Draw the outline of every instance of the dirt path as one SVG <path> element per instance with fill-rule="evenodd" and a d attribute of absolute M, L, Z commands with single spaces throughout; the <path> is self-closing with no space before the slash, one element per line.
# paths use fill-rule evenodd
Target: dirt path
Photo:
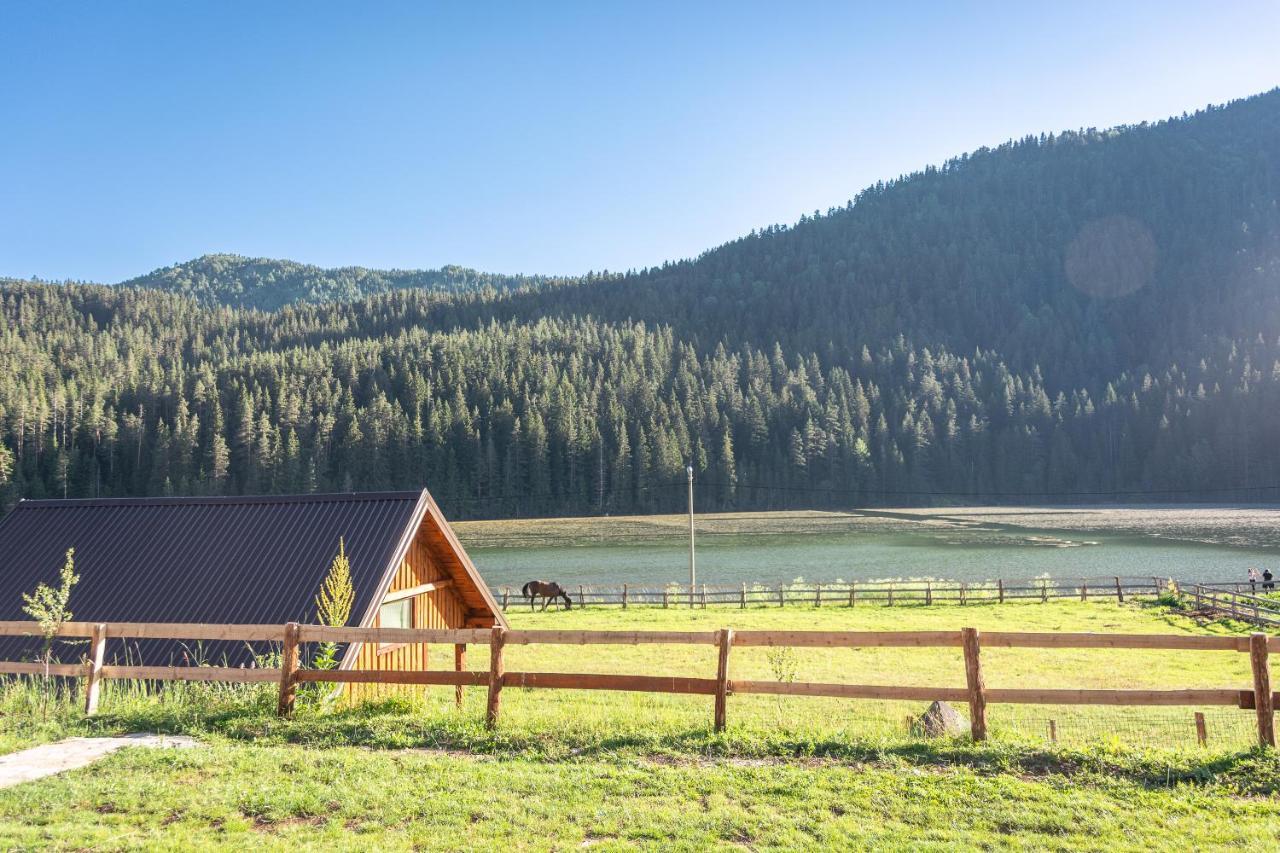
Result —
<path fill-rule="evenodd" d="M 141 733 L 118 737 L 75 737 L 0 756 L 0 789 L 89 765 L 121 748 L 138 746 L 160 748 L 189 748 L 198 745 L 194 739 L 182 736 L 171 736 Z"/>

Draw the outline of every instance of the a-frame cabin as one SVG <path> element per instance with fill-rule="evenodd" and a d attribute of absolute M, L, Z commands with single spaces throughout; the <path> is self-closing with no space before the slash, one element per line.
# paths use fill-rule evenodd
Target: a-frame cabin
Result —
<path fill-rule="evenodd" d="M 24 620 L 21 596 L 43 582 L 54 584 L 66 550 L 73 547 L 80 581 L 73 589 L 69 605 L 76 621 L 258 624 L 316 621 L 315 597 L 343 540 L 350 563 L 355 599 L 349 623 L 360 626 L 450 628 L 506 626 L 502 612 L 430 494 L 425 490 L 409 492 L 277 496 L 21 501 L 0 523 L 0 620 Z M 264 649 L 249 649 L 242 643 L 187 644 L 164 640 L 108 641 L 107 660 L 149 664 L 213 663 L 251 666 Z M 341 668 L 382 669 L 422 669 L 428 665 L 426 646 L 357 644 L 343 650 Z M 34 655 L 39 645 L 29 637 L 0 639 L 0 657 L 15 660 Z M 77 659 L 75 647 L 58 649 L 64 662 Z"/>

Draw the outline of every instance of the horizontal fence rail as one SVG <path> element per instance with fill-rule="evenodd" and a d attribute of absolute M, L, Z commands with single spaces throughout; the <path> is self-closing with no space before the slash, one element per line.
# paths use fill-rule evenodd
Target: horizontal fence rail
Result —
<path fill-rule="evenodd" d="M 975 582 L 940 580 L 900 581 L 843 581 L 827 583 L 798 582 L 781 584 L 741 583 L 735 585 L 717 584 L 662 584 L 580 585 L 563 587 L 573 606 L 632 607 L 784 606 L 793 605 L 833 606 L 884 605 L 985 604 L 1070 598 L 1084 601 L 1110 599 L 1123 603 L 1127 597 L 1158 596 L 1168 591 L 1169 579 L 1157 577 L 1100 576 L 1083 578 L 998 579 Z M 562 606 L 562 599 L 527 599 L 517 587 L 501 586 L 490 590 L 504 610 L 522 607 Z"/>
<path fill-rule="evenodd" d="M 84 663 L 0 661 L 0 674 L 84 677 L 86 684 L 86 713 L 95 713 L 103 679 L 264 683 L 279 683 L 279 715 L 292 714 L 297 686 L 304 683 L 455 686 L 460 705 L 464 687 L 487 687 L 486 719 L 490 727 L 498 723 L 502 692 L 505 687 L 624 691 L 715 696 L 715 729 L 725 727 L 727 697 L 741 693 L 864 699 L 968 702 L 972 738 L 985 739 L 987 704 L 1102 705 L 1223 705 L 1256 711 L 1259 743 L 1275 746 L 1274 707 L 1280 696 L 1271 690 L 1269 653 L 1280 650 L 1280 638 L 1258 633 L 1247 636 L 1219 636 L 979 631 L 973 627 L 947 631 L 796 631 L 792 630 L 634 631 L 349 628 L 312 625 L 228 625 L 68 622 L 61 626 L 58 636 L 92 638 Z M 986 688 L 983 678 L 981 648 L 1086 649 L 1131 649 L 1184 651 L 1228 651 L 1250 654 L 1253 688 L 1130 689 Z M 731 679 L 730 656 L 735 647 L 871 648 L 878 647 L 957 648 L 963 650 L 966 679 L 965 687 L 881 685 Z M 716 678 L 645 675 L 506 671 L 504 651 L 511 644 L 629 645 L 656 644 L 709 646 L 717 649 Z M 107 638 L 136 638 L 265 641 L 280 643 L 280 667 L 126 666 L 103 663 Z M 298 647 L 306 642 L 451 644 L 455 647 L 455 670 L 374 670 L 305 668 Z M 489 671 L 465 670 L 465 648 L 470 644 L 490 646 Z M 33 622 L 0 622 L 0 635 L 41 636 L 40 626 Z"/>

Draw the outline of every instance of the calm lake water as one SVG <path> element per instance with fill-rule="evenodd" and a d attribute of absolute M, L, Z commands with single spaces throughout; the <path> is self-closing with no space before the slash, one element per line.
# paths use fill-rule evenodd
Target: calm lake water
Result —
<path fill-rule="evenodd" d="M 838 516 L 850 521 L 817 525 L 814 515 L 794 520 L 763 515 L 768 530 L 751 531 L 757 525 L 741 514 L 728 523 L 712 515 L 701 521 L 697 548 L 698 580 L 707 583 L 866 580 L 898 578 L 940 578 L 969 581 L 1042 577 L 1156 576 L 1205 581 L 1243 580 L 1249 566 L 1269 566 L 1280 575 L 1280 511 L 1268 507 L 1187 509 L 1081 509 L 905 511 Z M 651 585 L 688 580 L 688 541 L 676 518 L 669 525 L 656 525 L 651 535 L 631 530 L 613 541 L 607 519 L 576 524 L 571 534 L 560 533 L 560 521 L 526 522 L 519 536 L 486 536 L 480 531 L 464 531 L 464 543 L 491 586 L 518 586 L 533 578 L 553 579 L 563 584 Z"/>

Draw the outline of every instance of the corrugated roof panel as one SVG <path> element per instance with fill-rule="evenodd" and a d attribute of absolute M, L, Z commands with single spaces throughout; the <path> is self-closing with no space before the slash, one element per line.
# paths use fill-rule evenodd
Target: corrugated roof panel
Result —
<path fill-rule="evenodd" d="M 312 620 L 314 599 L 343 537 L 357 595 L 351 618 L 358 620 L 368 607 L 382 577 L 415 516 L 422 492 L 385 493 L 262 497 L 23 501 L 0 524 L 0 620 L 24 620 L 21 593 L 33 591 L 39 582 L 55 583 L 67 548 L 75 547 L 79 579 L 69 605 L 77 621 L 260 623 Z M 144 663 L 167 663 L 181 658 L 183 647 L 175 642 L 145 641 L 129 654 L 142 653 Z M 247 664 L 253 657 L 243 643 L 208 643 L 203 650 L 210 659 Z M 28 638 L 0 638 L 0 659 L 30 659 L 40 644 Z M 123 642 L 108 645 L 108 658 L 122 656 Z"/>

